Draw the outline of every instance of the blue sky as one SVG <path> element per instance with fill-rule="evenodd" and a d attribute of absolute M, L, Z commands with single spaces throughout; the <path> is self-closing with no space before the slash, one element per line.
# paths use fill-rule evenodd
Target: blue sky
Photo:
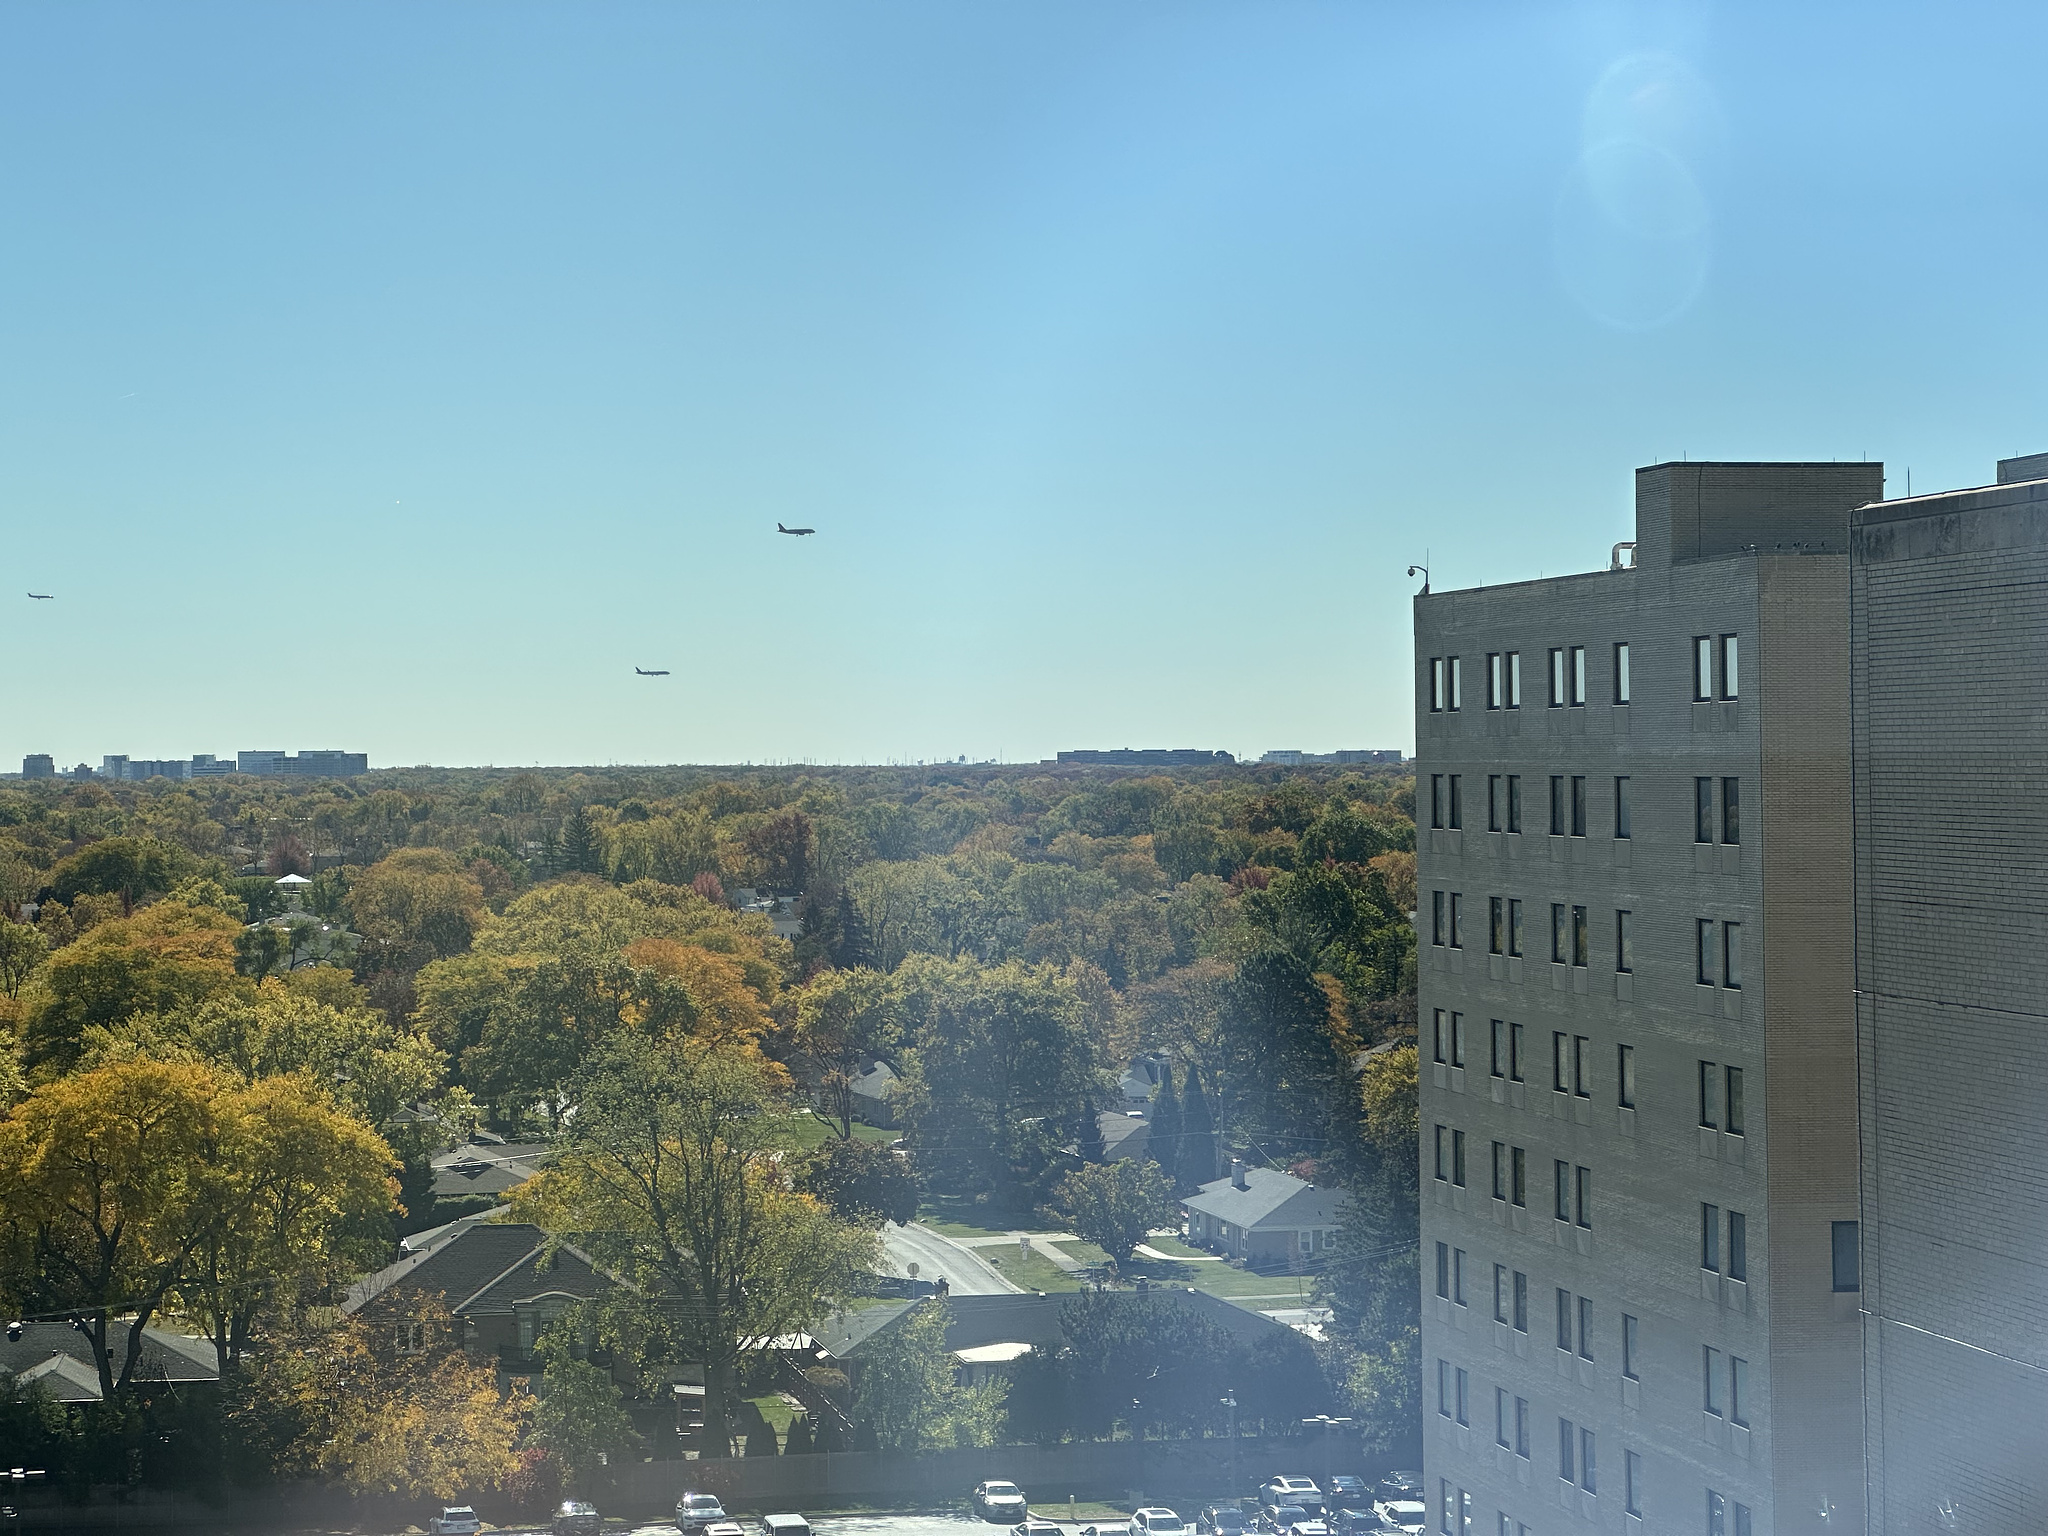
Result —
<path fill-rule="evenodd" d="M 8 660 L 0 759 L 344 746 L 391 764 L 1034 759 L 1072 745 L 1409 746 L 1408 564 L 1429 553 L 1439 587 L 1596 567 L 1630 528 L 1631 469 L 1667 458 L 1885 458 L 1895 492 L 1988 481 L 1996 456 L 2048 448 L 2041 275 L 2048 129 L 2036 103 L 2048 12 L 2023 6 L 1167 3 L 16 4 L 0 14 L 0 589 L 57 593 L 52 604 L 0 596 Z"/>

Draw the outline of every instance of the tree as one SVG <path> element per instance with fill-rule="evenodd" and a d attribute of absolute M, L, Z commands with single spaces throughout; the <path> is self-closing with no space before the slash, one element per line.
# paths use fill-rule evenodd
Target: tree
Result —
<path fill-rule="evenodd" d="M 1368 1454 L 1401 1450 L 1412 1444 L 1422 1412 L 1419 1330 L 1409 1326 L 1377 1346 L 1362 1351 L 1355 1359 L 1345 1386 L 1353 1411 L 1361 1426 L 1362 1447 Z"/>
<path fill-rule="evenodd" d="M 355 877 L 349 888 L 349 904 L 357 929 L 363 934 L 382 968 L 413 972 L 429 961 L 462 953 L 469 948 L 484 904 L 481 887 L 451 854 L 436 848 L 401 848 Z"/>
<path fill-rule="evenodd" d="M 1267 948 L 1243 960 L 1229 989 L 1230 1005 L 1224 1016 L 1227 1057 L 1237 1092 L 1232 1108 L 1233 1129 L 1254 1138 L 1276 1159 L 1313 1155 L 1341 1172 L 1349 1170 L 1358 1148 L 1356 1081 L 1351 1063 L 1361 1048 L 1337 999 L 1295 953 Z"/>
<path fill-rule="evenodd" d="M 826 1143 L 801 1166 L 797 1175 L 797 1187 L 815 1196 L 844 1219 L 870 1225 L 886 1221 L 907 1224 L 917 1216 L 919 1193 L 917 1183 L 906 1159 L 877 1142 L 861 1140 L 837 1140 Z"/>
<path fill-rule="evenodd" d="M 0 917 L 0 990 L 10 999 L 18 997 L 22 985 L 50 953 L 46 937 L 32 926 Z"/>
<path fill-rule="evenodd" d="M 842 1138 L 851 1138 L 854 1118 L 853 1082 L 878 1060 L 895 1053 L 901 1034 L 895 996 L 887 978 L 876 971 L 861 969 L 819 972 L 798 994 L 795 1039 L 816 1072 L 819 1098 L 829 1120 Z"/>
<path fill-rule="evenodd" d="M 602 841 L 596 822 L 586 807 L 578 807 L 564 822 L 561 829 L 562 865 L 565 870 L 595 874 L 604 874 Z"/>
<path fill-rule="evenodd" d="M 992 1445 L 1004 1389 L 1000 1382 L 966 1388 L 955 1383 L 957 1361 L 946 1343 L 951 1310 L 945 1301 L 934 1298 L 918 1302 L 894 1325 L 874 1336 L 864 1352 L 854 1399 L 854 1417 L 871 1431 L 880 1450 L 913 1453 L 955 1444 Z"/>
<path fill-rule="evenodd" d="M 727 1445 L 734 1377 L 744 1340 L 799 1332 L 836 1302 L 854 1294 L 875 1260 L 874 1234 L 834 1216 L 819 1200 L 790 1190 L 776 1158 L 790 1108 L 776 1072 L 750 1053 L 681 1036 L 656 1039 L 620 1030 L 595 1053 L 576 1086 L 578 1112 L 566 1127 L 566 1144 L 557 1162 L 515 1193 L 514 1209 L 564 1240 L 574 1240 L 633 1287 L 613 1295 L 600 1325 L 608 1344 L 632 1357 L 702 1361 L 706 1376 L 706 1439 L 713 1450 Z"/>
<path fill-rule="evenodd" d="M 1154 1228 L 1172 1225 L 1178 1216 L 1171 1183 L 1154 1162 L 1127 1157 L 1110 1163 L 1086 1166 L 1064 1177 L 1057 1187 L 1055 1196 L 1077 1235 L 1097 1245 L 1118 1262 L 1124 1262 Z"/>
<path fill-rule="evenodd" d="M 284 933 L 269 923 L 261 923 L 244 929 L 234 940 L 236 971 L 259 981 L 283 967 L 287 955 L 288 941 Z"/>
<path fill-rule="evenodd" d="M 1204 1092 L 1198 1071 L 1190 1064 L 1186 1074 L 1186 1090 L 1182 1106 L 1183 1130 L 1177 1169 L 1181 1190 L 1193 1190 L 1217 1178 L 1219 1162 L 1216 1133 L 1208 1096 Z"/>
<path fill-rule="evenodd" d="M 760 883 L 765 889 L 793 895 L 802 893 L 809 885 L 814 849 L 814 839 L 810 821 L 801 810 L 792 809 L 768 819 L 745 834 L 742 843 L 757 862 L 760 872 Z"/>
<path fill-rule="evenodd" d="M 1093 1091 L 1084 1095 L 1081 1113 L 1077 1122 L 1077 1152 L 1085 1163 L 1098 1164 L 1107 1161 L 1107 1151 L 1101 1125 L 1101 1116 Z"/>
<path fill-rule="evenodd" d="M 1178 1173 L 1183 1121 L 1179 1101 L 1175 1091 L 1171 1062 L 1161 1062 L 1160 1080 L 1151 1103 L 1145 1146 L 1148 1153 L 1172 1186 L 1177 1187 L 1180 1182 Z"/>
<path fill-rule="evenodd" d="M 560 1463 L 579 1487 L 599 1463 L 599 1454 L 635 1450 L 641 1442 L 610 1374 L 572 1353 L 567 1327 L 559 1323 L 544 1334 L 534 1352 L 544 1363 L 540 1395 L 533 1406 L 530 1439 Z"/>
<path fill-rule="evenodd" d="M 100 839 L 59 863 L 50 873 L 49 884 L 59 900 L 69 903 L 82 894 L 114 894 L 121 898 L 125 915 L 150 895 L 166 892 L 180 879 L 197 868 L 199 862 L 181 848 L 155 839 L 116 836 Z"/>

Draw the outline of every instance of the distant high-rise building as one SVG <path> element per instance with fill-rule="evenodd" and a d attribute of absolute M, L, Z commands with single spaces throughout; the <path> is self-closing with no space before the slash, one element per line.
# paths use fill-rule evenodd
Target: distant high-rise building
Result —
<path fill-rule="evenodd" d="M 203 753 L 194 755 L 190 762 L 188 776 L 192 778 L 223 776 L 235 773 L 237 769 L 236 763 L 218 759 L 215 754 Z"/>
<path fill-rule="evenodd" d="M 129 759 L 127 755 L 104 755 L 99 771 L 100 776 L 110 779 L 119 780 L 126 778 Z"/>
<path fill-rule="evenodd" d="M 1084 749 L 1058 752 L 1056 760 L 1058 764 L 1125 766 L 1209 766 L 1234 764 L 1235 760 L 1230 752 L 1195 749 Z"/>
<path fill-rule="evenodd" d="M 54 777 L 56 772 L 52 756 L 48 754 L 29 754 L 24 757 L 21 770 L 23 779 L 37 779 Z"/>
<path fill-rule="evenodd" d="M 1260 764 L 1286 766 L 1327 765 L 1399 764 L 1404 761 L 1404 754 L 1397 749 L 1341 749 L 1327 753 L 1313 753 L 1292 749 L 1277 749 L 1261 755 Z"/>
<path fill-rule="evenodd" d="M 241 751 L 237 758 L 238 771 L 245 774 L 344 777 L 368 772 L 367 754 L 327 749 L 302 751 L 295 756 L 279 751 Z"/>

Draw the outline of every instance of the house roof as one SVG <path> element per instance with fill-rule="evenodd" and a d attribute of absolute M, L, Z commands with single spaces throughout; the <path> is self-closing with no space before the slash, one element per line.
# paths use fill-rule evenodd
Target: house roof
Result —
<path fill-rule="evenodd" d="M 20 1340 L 10 1340 L 0 1333 L 0 1371 L 40 1382 L 57 1401 L 70 1404 L 101 1400 L 97 1367 L 87 1335 L 66 1322 L 24 1322 Z M 146 1327 L 137 1379 L 178 1383 L 218 1381 L 217 1355 L 212 1345 L 205 1340 Z M 109 1346 L 117 1375 L 126 1353 L 132 1322 L 110 1319 L 108 1326 Z"/>
<path fill-rule="evenodd" d="M 1249 1168 L 1244 1170 L 1245 1189 L 1238 1188 L 1228 1176 L 1208 1183 L 1180 1201 L 1184 1209 L 1206 1215 L 1248 1231 L 1296 1229 L 1305 1226 L 1333 1226 L 1341 1220 L 1340 1208 L 1345 1198 L 1342 1191 L 1320 1188 L 1276 1169 Z"/>
<path fill-rule="evenodd" d="M 886 1097 L 890 1088 L 899 1081 L 898 1075 L 887 1063 L 878 1061 L 867 1070 L 852 1080 L 849 1086 L 852 1093 L 865 1097 L 880 1099 Z"/>
<path fill-rule="evenodd" d="M 1077 1300 L 1076 1293 L 955 1295 L 944 1302 L 948 1309 L 946 1348 L 965 1360 L 972 1354 L 1016 1345 L 1053 1348 L 1066 1342 L 1061 1323 L 1063 1309 Z M 869 1341 L 896 1325 L 918 1302 L 903 1302 L 838 1314 L 814 1332 L 819 1347 L 838 1360 L 858 1360 Z M 1283 1324 L 1217 1297 L 1187 1289 L 1157 1287 L 1145 1292 L 1118 1292 L 1119 1296 L 1148 1298 L 1149 1304 L 1178 1306 L 1207 1317 L 1239 1337 L 1259 1337 L 1286 1330 Z M 979 1353 L 983 1361 L 998 1357 Z"/>
<path fill-rule="evenodd" d="M 582 1251 L 565 1244 L 549 1256 L 547 1234 L 535 1225 L 478 1221 L 451 1223 L 446 1235 L 350 1287 L 341 1311 L 351 1315 L 388 1294 L 438 1293 L 454 1315 L 509 1314 L 517 1304 L 553 1294 L 584 1298 L 599 1296 L 617 1284 Z"/>
<path fill-rule="evenodd" d="M 544 1143 L 516 1144 L 487 1144 L 471 1142 L 434 1154 L 431 1160 L 435 1175 L 432 1193 L 438 1198 L 475 1194 L 501 1194 L 529 1180 L 554 1153 L 554 1148 Z"/>
<path fill-rule="evenodd" d="M 1111 1160 L 1144 1156 L 1149 1143 L 1149 1122 L 1141 1117 L 1118 1111 L 1103 1111 L 1097 1116 L 1106 1157 Z"/>

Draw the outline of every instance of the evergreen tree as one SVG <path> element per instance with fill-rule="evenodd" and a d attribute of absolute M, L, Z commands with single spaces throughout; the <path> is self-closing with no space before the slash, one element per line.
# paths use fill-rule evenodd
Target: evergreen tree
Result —
<path fill-rule="evenodd" d="M 1077 1129 L 1077 1150 L 1086 1163 L 1103 1163 L 1108 1157 L 1100 1123 L 1100 1114 L 1092 1091 L 1085 1096 Z"/>
<path fill-rule="evenodd" d="M 794 1418 L 787 1433 L 783 1454 L 789 1456 L 811 1454 L 817 1449 L 811 1427 L 811 1420 L 809 1414 L 801 1414 Z"/>
<path fill-rule="evenodd" d="M 1147 1153 L 1172 1183 L 1178 1186 L 1183 1123 L 1181 1108 L 1175 1093 L 1171 1063 L 1162 1063 L 1161 1080 L 1152 1102 L 1147 1140 Z"/>
<path fill-rule="evenodd" d="M 876 964 L 868 933 L 849 892 L 842 886 L 837 895 L 837 947 L 830 957 L 835 965 L 843 970 Z"/>
<path fill-rule="evenodd" d="M 602 850 L 597 828 L 587 809 L 579 807 L 562 825 L 562 860 L 567 870 L 601 874 Z"/>
<path fill-rule="evenodd" d="M 1218 1177 L 1217 1138 L 1210 1104 L 1194 1067 L 1190 1065 L 1186 1077 L 1186 1089 L 1182 1108 L 1183 1126 L 1177 1171 L 1181 1190 L 1191 1190 Z"/>

